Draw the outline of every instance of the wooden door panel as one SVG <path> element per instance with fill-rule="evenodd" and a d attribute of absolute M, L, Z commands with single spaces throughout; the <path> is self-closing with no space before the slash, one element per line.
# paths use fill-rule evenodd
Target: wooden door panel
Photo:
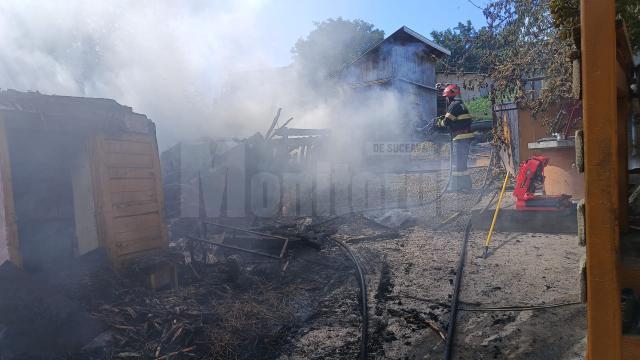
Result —
<path fill-rule="evenodd" d="M 98 138 L 97 143 L 98 150 L 96 176 L 100 185 L 99 214 L 102 231 L 109 254 L 117 266 L 123 261 L 142 252 L 165 247 L 167 243 L 164 219 L 158 152 L 153 135 L 125 133 L 118 137 L 111 136 Z"/>

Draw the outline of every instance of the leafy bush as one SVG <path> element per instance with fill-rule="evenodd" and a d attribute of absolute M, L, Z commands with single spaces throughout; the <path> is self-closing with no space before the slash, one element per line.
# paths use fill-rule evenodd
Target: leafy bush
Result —
<path fill-rule="evenodd" d="M 491 102 L 489 96 L 480 97 L 470 101 L 466 102 L 466 105 L 469 111 L 475 120 L 488 119 L 492 119 L 491 110 Z"/>

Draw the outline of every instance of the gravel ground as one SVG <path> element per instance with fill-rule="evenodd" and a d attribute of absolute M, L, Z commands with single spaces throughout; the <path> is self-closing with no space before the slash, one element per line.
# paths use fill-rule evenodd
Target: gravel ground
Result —
<path fill-rule="evenodd" d="M 388 231 L 361 217 L 355 217 L 342 222 L 334 236 L 348 242 L 364 265 L 368 284 L 370 359 L 442 359 L 444 349 L 442 333 L 446 334 L 454 278 L 469 211 L 479 198 L 479 190 L 469 194 L 447 194 L 435 204 L 410 210 L 415 217 L 412 225 L 401 230 L 396 237 L 376 239 L 374 235 Z M 494 307 L 573 303 L 579 301 L 579 261 L 584 252 L 574 235 L 523 233 L 495 233 L 487 260 L 482 257 L 485 232 L 471 232 L 461 291 L 461 307 Z M 521 311 L 459 312 L 454 347 L 454 359 L 583 359 L 586 343 L 586 308 L 582 303 L 553 308 Z M 358 357 L 360 333 L 360 317 L 358 313 L 356 282 L 354 278 L 326 296 L 321 311 L 289 337 L 289 345 L 282 350 L 280 359 L 353 359 Z M 467 211 L 438 231 L 432 230 L 439 222 L 462 210 Z M 481 184 L 484 172 L 478 168 L 473 175 L 476 189 Z M 496 189 L 487 190 L 489 199 Z M 411 182 L 401 178 L 409 187 Z"/>
<path fill-rule="evenodd" d="M 395 359 L 406 358 L 426 359 L 442 358 L 445 343 L 431 325 L 446 333 L 448 310 L 463 232 L 434 232 L 418 226 L 403 231 L 399 238 L 391 240 L 368 241 L 351 245 L 366 266 L 370 306 L 370 352 L 373 358 Z M 461 295 L 461 306 L 494 307 L 565 303 L 579 301 L 578 264 L 582 252 L 574 236 L 539 234 L 495 234 L 492 250 L 487 259 L 481 258 L 485 233 L 472 233 Z M 454 357 L 460 359 L 581 359 L 585 348 L 586 324 L 585 308 L 582 304 L 563 307 L 528 311 L 459 312 Z M 327 306 L 291 338 L 292 346 L 281 359 L 324 358 L 355 358 L 358 352 L 359 326 L 355 280 L 328 297 Z"/>

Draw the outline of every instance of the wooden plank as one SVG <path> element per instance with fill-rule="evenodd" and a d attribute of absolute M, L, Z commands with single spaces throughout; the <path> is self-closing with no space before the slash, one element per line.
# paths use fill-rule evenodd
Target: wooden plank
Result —
<path fill-rule="evenodd" d="M 113 213 L 115 217 L 124 217 L 138 215 L 146 214 L 154 212 L 159 212 L 160 208 L 159 204 L 155 201 L 148 201 L 146 202 L 135 202 L 116 204 L 113 205 L 114 209 Z"/>
<path fill-rule="evenodd" d="M 91 163 L 93 159 L 90 138 L 82 144 L 82 149 L 72 167 L 71 173 L 71 177 L 73 196 L 73 209 L 75 221 L 75 228 L 76 236 L 74 240 L 74 256 L 80 256 L 93 250 L 100 246 L 95 207 L 95 191 L 91 167 Z"/>
<path fill-rule="evenodd" d="M 155 137 L 151 135 L 147 135 L 138 133 L 123 133 L 116 137 L 108 137 L 104 140 L 127 141 L 144 143 L 155 144 Z"/>
<path fill-rule="evenodd" d="M 130 232 L 118 233 L 116 236 L 116 242 L 124 242 L 133 241 L 137 239 L 144 238 L 160 238 L 160 233 L 161 231 L 159 227 L 154 225 L 149 227 L 144 228 L 136 229 L 136 231 Z"/>
<path fill-rule="evenodd" d="M 622 353 L 622 360 L 637 360 L 640 356 L 640 336 L 636 335 L 626 335 L 628 336 L 623 336 L 622 341 L 623 350 Z"/>
<path fill-rule="evenodd" d="M 127 192 L 136 192 L 153 191 L 155 186 L 155 179 L 110 179 L 108 185 L 109 183 L 109 189 L 112 193 Z"/>
<path fill-rule="evenodd" d="M 150 155 L 124 154 L 122 153 L 107 153 L 105 152 L 104 156 L 106 167 L 118 167 L 141 168 L 153 168 L 153 157 Z"/>
<path fill-rule="evenodd" d="M 587 247 L 588 335 L 587 358 L 592 359 L 621 359 L 621 332 L 620 291 L 617 269 L 617 252 L 616 245 L 619 234 L 618 210 L 615 206 L 619 201 L 618 191 L 620 171 L 617 164 L 620 139 L 617 132 L 616 72 L 615 9 L 614 1 L 581 0 L 581 40 L 583 72 L 583 104 L 586 194 L 585 193 Z"/>
<path fill-rule="evenodd" d="M 153 167 L 157 176 L 155 177 L 156 183 L 155 190 L 156 188 L 157 199 L 159 206 L 160 227 L 161 233 L 161 246 L 167 247 L 169 243 L 167 229 L 165 221 L 164 223 L 165 215 L 164 210 L 165 212 L 164 196 L 162 179 L 160 175 L 161 173 L 160 157 L 155 137 L 153 143 L 155 151 L 153 157 Z"/>
<path fill-rule="evenodd" d="M 154 201 L 158 202 L 158 198 L 155 190 L 153 191 L 129 192 L 110 193 L 111 204 L 116 206 L 133 202 Z"/>
<path fill-rule="evenodd" d="M 7 141 L 5 121 L 0 113 L 0 191 L 1 195 L 0 198 L 5 224 L 6 249 L 9 260 L 18 266 L 22 266 L 22 259 L 19 248 L 19 241 L 17 233 L 17 227 L 16 222 L 11 171 L 11 166 Z"/>
<path fill-rule="evenodd" d="M 101 171 L 99 176 L 103 185 L 101 195 L 104 206 L 102 213 L 103 225 L 106 229 L 105 242 L 116 269 L 120 268 L 124 261 L 144 252 L 164 247 L 168 244 L 164 217 L 160 164 L 155 135 L 125 133 L 115 137 L 103 137 L 100 149 Z"/>
<path fill-rule="evenodd" d="M 153 147 L 151 143 L 145 142 L 124 141 L 116 140 L 105 140 L 105 151 L 109 153 L 118 153 L 150 155 L 153 153 Z"/>
<path fill-rule="evenodd" d="M 137 168 L 115 167 L 109 167 L 108 170 L 108 175 L 110 179 L 154 179 L 156 176 L 156 171 L 152 168 Z"/>
<path fill-rule="evenodd" d="M 159 227 L 162 221 L 158 213 L 153 213 L 151 214 L 147 214 L 135 216 L 116 218 L 114 218 L 113 223 L 114 229 L 114 233 L 118 233 L 133 232 L 138 230 L 155 226 Z"/>
<path fill-rule="evenodd" d="M 94 184 L 94 190 L 96 213 L 96 219 L 100 245 L 105 248 L 111 260 L 114 261 L 116 257 L 116 249 L 114 248 L 113 233 L 112 197 L 107 185 L 108 183 L 108 174 L 104 148 L 104 135 L 100 134 L 93 138 L 91 142 L 93 161 L 91 162 L 92 166 L 92 173 Z"/>
<path fill-rule="evenodd" d="M 162 239 L 159 237 L 146 237 L 142 238 L 138 238 L 130 241 L 122 242 L 116 242 L 115 245 L 116 252 L 118 257 L 125 257 L 134 253 L 151 250 L 157 249 L 162 247 L 163 245 Z"/>

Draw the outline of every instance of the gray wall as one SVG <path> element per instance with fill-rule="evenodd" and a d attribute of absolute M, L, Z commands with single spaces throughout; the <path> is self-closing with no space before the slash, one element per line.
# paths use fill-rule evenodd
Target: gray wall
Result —
<path fill-rule="evenodd" d="M 433 88 L 436 82 L 435 61 L 429 54 L 429 48 L 424 43 L 413 43 L 403 44 L 392 42 L 383 45 L 371 51 L 344 70 L 341 76 L 342 81 L 354 87 L 370 87 L 374 89 L 383 89 L 397 92 L 401 97 L 407 110 L 402 116 L 401 122 L 410 130 L 411 124 L 417 120 L 431 119 L 437 115 L 436 92 Z"/>

